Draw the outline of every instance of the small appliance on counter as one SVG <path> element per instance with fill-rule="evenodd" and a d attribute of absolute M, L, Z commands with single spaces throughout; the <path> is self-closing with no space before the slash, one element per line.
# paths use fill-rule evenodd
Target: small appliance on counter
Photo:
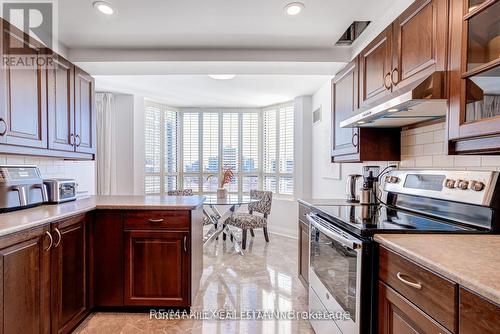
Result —
<path fill-rule="evenodd" d="M 359 203 L 369 205 L 378 203 L 377 199 L 378 197 L 378 188 L 380 168 L 379 166 L 363 166 L 363 187 L 361 190 L 361 199 Z"/>
<path fill-rule="evenodd" d="M 356 187 L 357 179 L 361 177 L 363 175 L 355 174 L 350 174 L 348 177 L 346 185 L 346 201 L 349 203 L 359 203 L 359 198 L 357 194 L 356 193 Z"/>
<path fill-rule="evenodd" d="M 40 171 L 37 166 L 29 165 L 0 165 L 0 212 L 6 212 L 36 206 L 48 201 L 47 189 L 43 182 Z"/>
<path fill-rule="evenodd" d="M 56 204 L 76 200 L 77 196 L 76 187 L 77 189 L 77 184 L 76 180 L 72 179 L 56 178 L 51 179 L 44 179 L 43 182 L 47 188 L 48 198 L 48 202 Z"/>

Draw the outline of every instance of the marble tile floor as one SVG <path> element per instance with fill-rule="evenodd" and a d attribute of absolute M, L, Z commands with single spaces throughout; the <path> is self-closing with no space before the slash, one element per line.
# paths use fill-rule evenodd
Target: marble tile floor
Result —
<path fill-rule="evenodd" d="M 275 311 L 308 311 L 307 292 L 297 277 L 297 240 L 271 234 L 270 243 L 266 244 L 261 231 L 255 231 L 255 238 L 250 237 L 245 256 L 238 255 L 229 239 L 225 242 L 220 238 L 207 247 L 204 252 L 204 271 L 201 282 L 201 287 L 194 304 L 193 311 L 208 311 L 208 316 L 212 316 L 212 311 L 222 310 L 239 312 L 256 310 Z M 230 334 L 235 333 L 268 334 L 313 333 L 308 320 L 262 320 L 258 319 L 246 320 L 199 320 L 195 319 L 181 320 L 150 319 L 150 313 L 107 313 L 99 312 L 89 316 L 74 332 L 79 334 L 108 333 L 213 333 Z"/>

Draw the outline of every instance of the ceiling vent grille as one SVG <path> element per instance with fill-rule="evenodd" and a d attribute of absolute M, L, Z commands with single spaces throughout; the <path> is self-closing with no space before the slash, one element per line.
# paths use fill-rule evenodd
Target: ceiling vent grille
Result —
<path fill-rule="evenodd" d="M 356 39 L 357 39 L 370 23 L 370 21 L 354 21 L 348 28 L 338 41 L 337 41 L 335 45 L 340 46 L 347 46 L 351 45 L 354 41 Z"/>

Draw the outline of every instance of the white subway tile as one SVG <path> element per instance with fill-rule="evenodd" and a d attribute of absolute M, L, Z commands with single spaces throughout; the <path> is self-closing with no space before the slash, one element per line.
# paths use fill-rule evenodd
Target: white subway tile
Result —
<path fill-rule="evenodd" d="M 433 132 L 433 139 L 435 143 L 440 142 L 444 142 L 445 140 L 446 135 L 445 134 L 445 130 L 440 130 Z"/>
<path fill-rule="evenodd" d="M 402 146 L 406 146 L 415 145 L 415 135 L 409 135 L 405 136 L 402 136 L 401 139 L 401 144 Z"/>
<path fill-rule="evenodd" d="M 415 158 L 414 158 L 410 156 L 403 156 L 402 155 L 400 164 L 399 164 L 401 168 L 411 168 L 415 167 Z"/>
<path fill-rule="evenodd" d="M 443 149 L 443 144 L 441 143 L 432 143 L 434 144 L 429 144 L 423 145 L 423 154 L 426 155 L 442 155 L 444 154 Z"/>
<path fill-rule="evenodd" d="M 432 166 L 433 161 L 432 156 L 420 156 L 415 158 L 415 167 L 428 167 Z"/>
<path fill-rule="evenodd" d="M 457 155 L 459 156 L 455 156 L 455 166 L 458 167 L 468 167 L 481 166 L 481 157 L 479 156 L 473 156 Z"/>
<path fill-rule="evenodd" d="M 423 129 L 422 127 L 418 127 L 418 128 L 409 129 L 405 131 L 402 131 L 406 134 L 404 135 L 413 135 L 423 133 Z"/>
<path fill-rule="evenodd" d="M 0 156 L 0 163 L 2 164 L 6 164 L 7 162 L 7 156 L 1 155 Z"/>
<path fill-rule="evenodd" d="M 416 145 L 412 146 L 408 146 L 407 149 L 407 155 L 415 156 L 419 156 L 423 155 L 423 145 Z"/>
<path fill-rule="evenodd" d="M 435 124 L 434 124 L 422 127 L 422 131 L 425 133 L 426 132 L 432 132 L 444 129 L 445 127 L 445 123 L 443 122 Z"/>
<path fill-rule="evenodd" d="M 416 141 L 415 139 L 416 144 L 429 144 L 434 142 L 434 140 L 433 133 L 431 133 L 427 132 L 429 133 L 425 133 L 417 134 L 416 137 Z"/>
<path fill-rule="evenodd" d="M 482 160 L 481 165 L 483 166 L 492 167 L 496 167 L 500 168 L 500 156 L 482 156 L 481 159 Z"/>
<path fill-rule="evenodd" d="M 454 156 L 442 155 L 436 155 L 438 156 L 433 156 L 433 167 L 440 168 L 444 168 L 453 167 L 454 165 Z"/>
<path fill-rule="evenodd" d="M 10 165 L 14 165 L 25 164 L 25 159 L 24 157 L 16 156 L 7 156 L 7 161 L 6 163 Z"/>

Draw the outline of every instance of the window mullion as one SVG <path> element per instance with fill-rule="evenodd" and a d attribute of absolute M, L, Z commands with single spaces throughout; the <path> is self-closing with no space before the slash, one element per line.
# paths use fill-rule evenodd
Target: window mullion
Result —
<path fill-rule="evenodd" d="M 198 185 L 199 193 L 203 193 L 203 137 L 203 121 L 202 112 L 203 111 L 199 110 L 197 111 L 198 117 L 198 159 L 199 163 L 198 164 L 199 168 L 198 173 Z"/>

